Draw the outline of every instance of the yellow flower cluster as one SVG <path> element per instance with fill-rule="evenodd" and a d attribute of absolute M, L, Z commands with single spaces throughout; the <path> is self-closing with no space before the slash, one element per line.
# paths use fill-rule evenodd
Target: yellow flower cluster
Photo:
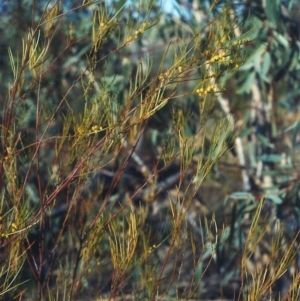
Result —
<path fill-rule="evenodd" d="M 17 229 L 18 228 L 16 224 L 13 222 L 11 225 L 11 233 L 14 233 Z M 6 233 L 2 233 L 1 236 L 2 237 L 6 239 L 8 238 L 9 234 L 7 231 Z M 2 221 L 2 216 L 1 219 Z"/>
<path fill-rule="evenodd" d="M 225 53 L 222 54 L 213 56 L 209 61 L 211 63 L 217 62 L 219 61 L 223 62 L 226 61 L 226 57 L 227 57 Z"/>
<path fill-rule="evenodd" d="M 114 25 L 114 23 L 107 18 L 104 17 L 100 15 L 95 14 L 93 21 L 92 37 L 93 45 L 96 48 L 98 48 L 100 44 L 101 45 L 104 38 L 113 27 Z M 99 21 L 99 26 L 98 24 Z"/>
<path fill-rule="evenodd" d="M 93 133 L 101 131 L 103 128 L 101 126 L 95 125 L 93 126 L 92 126 L 91 130 Z"/>
<path fill-rule="evenodd" d="M 12 232 L 15 232 L 17 229 L 17 225 L 14 223 L 12 223 L 11 228 L 12 228 Z"/>
<path fill-rule="evenodd" d="M 153 252 L 157 247 L 155 244 L 149 248 L 148 252 L 149 254 Z"/>
<path fill-rule="evenodd" d="M 1 237 L 7 239 L 9 235 L 7 234 L 9 233 L 3 233 L 2 232 Z"/>
<path fill-rule="evenodd" d="M 170 76 L 170 71 L 168 70 L 165 72 L 160 74 L 158 78 L 160 79 L 158 80 L 163 80 L 167 78 L 168 78 L 169 74 Z"/>
<path fill-rule="evenodd" d="M 104 22 L 101 22 L 99 25 L 98 37 L 103 37 L 106 33 L 107 32 L 109 31 L 109 25 Z"/>
<path fill-rule="evenodd" d="M 133 41 L 134 41 L 134 37 L 131 36 L 127 38 L 125 43 L 126 45 Z"/>
<path fill-rule="evenodd" d="M 175 68 L 173 67 L 164 72 L 159 74 L 158 79 L 162 81 L 170 77 L 170 76 L 174 74 Z M 177 69 L 179 74 L 181 74 L 183 72 L 183 68 L 180 64 L 177 68 L 176 66 Z"/>
<path fill-rule="evenodd" d="M 214 91 L 214 87 L 215 86 L 211 85 L 206 88 L 207 89 L 201 88 L 196 90 L 196 92 L 199 96 L 203 95 L 207 95 L 209 93 L 213 93 Z"/>
<path fill-rule="evenodd" d="M 143 22 L 141 27 L 140 29 L 135 31 L 134 36 L 130 36 L 127 38 L 125 43 L 126 45 L 138 38 L 139 35 L 143 33 L 144 33 L 144 32 L 147 26 L 148 28 L 149 24 L 150 23 L 144 22 Z"/>
<path fill-rule="evenodd" d="M 251 40 L 249 37 L 247 38 L 236 41 L 234 41 L 232 45 L 235 46 L 240 46 L 246 43 L 251 41 Z"/>
<path fill-rule="evenodd" d="M 79 125 L 77 128 L 76 132 L 79 137 L 80 135 L 80 137 L 84 135 L 86 131 L 85 130 L 84 126 L 83 125 Z"/>

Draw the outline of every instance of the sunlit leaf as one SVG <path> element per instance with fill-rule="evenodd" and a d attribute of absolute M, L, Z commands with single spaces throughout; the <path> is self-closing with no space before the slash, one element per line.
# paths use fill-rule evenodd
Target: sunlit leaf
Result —
<path fill-rule="evenodd" d="M 283 201 L 282 198 L 281 199 L 278 195 L 272 194 L 267 194 L 266 198 L 275 204 L 278 205 L 282 204 Z"/>

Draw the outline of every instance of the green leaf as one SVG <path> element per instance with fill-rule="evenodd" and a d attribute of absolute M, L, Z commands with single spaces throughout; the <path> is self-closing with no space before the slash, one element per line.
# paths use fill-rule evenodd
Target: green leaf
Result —
<path fill-rule="evenodd" d="M 253 131 L 253 129 L 251 128 L 246 128 L 244 129 L 240 132 L 239 137 L 242 138 L 249 136 Z"/>
<path fill-rule="evenodd" d="M 253 67 L 257 70 L 260 70 L 261 67 L 260 67 L 262 59 L 262 57 L 266 52 L 267 46 L 263 44 L 261 45 L 260 45 L 248 59 L 239 69 L 241 71 L 246 71 Z"/>
<path fill-rule="evenodd" d="M 297 51 L 293 51 L 291 60 L 289 66 L 289 71 L 292 71 L 296 69 L 297 70 L 299 70 L 300 66 L 299 61 L 299 54 L 300 50 L 298 48 Z"/>
<path fill-rule="evenodd" d="M 267 197 L 267 199 L 271 201 L 273 203 L 277 205 L 283 204 L 281 203 L 283 202 L 282 197 L 281 199 L 278 195 L 272 194 L 268 194 Z"/>
<path fill-rule="evenodd" d="M 267 83 L 269 83 L 268 73 L 270 68 L 271 62 L 271 56 L 269 52 L 266 52 L 263 58 L 261 69 L 258 73 L 262 80 L 266 82 Z"/>
<path fill-rule="evenodd" d="M 237 89 L 236 93 L 238 94 L 249 93 L 251 88 L 251 86 L 255 78 L 256 73 L 254 71 L 250 73 L 246 79 L 246 80 L 239 89 Z"/>
<path fill-rule="evenodd" d="M 277 28 L 279 22 L 280 16 L 280 6 L 281 4 L 279 0 L 266 0 L 266 6 L 265 10 L 268 18 L 271 23 L 273 28 Z"/>
<path fill-rule="evenodd" d="M 274 32 L 273 35 L 275 39 L 279 42 L 280 46 L 282 46 L 286 49 L 289 49 L 290 47 L 289 42 L 286 36 L 283 35 L 277 32 Z"/>
<path fill-rule="evenodd" d="M 296 121 L 295 127 L 293 132 L 292 141 L 293 148 L 295 148 L 297 144 L 297 138 L 299 134 L 300 128 L 300 121 L 298 121 L 297 123 Z"/>
<path fill-rule="evenodd" d="M 260 159 L 264 162 L 273 163 L 278 163 L 282 161 L 282 155 L 275 154 L 271 154 L 269 155 L 265 154 L 261 156 L 260 155 Z"/>
<path fill-rule="evenodd" d="M 257 134 L 257 138 L 262 145 L 270 147 L 274 147 L 272 143 L 270 143 L 269 139 L 261 134 Z"/>
<path fill-rule="evenodd" d="M 245 192 L 235 192 L 231 194 L 230 197 L 231 199 L 240 200 L 249 200 L 253 199 L 253 197 L 251 193 Z"/>

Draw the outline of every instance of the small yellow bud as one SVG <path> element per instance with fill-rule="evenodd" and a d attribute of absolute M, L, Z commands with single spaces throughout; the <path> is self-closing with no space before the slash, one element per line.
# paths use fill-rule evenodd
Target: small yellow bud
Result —
<path fill-rule="evenodd" d="M 12 223 L 11 228 L 12 228 L 12 232 L 15 232 L 17 229 L 17 225 L 14 223 Z"/>
<path fill-rule="evenodd" d="M 1 236 L 2 237 L 6 239 L 8 238 L 8 233 L 2 233 Z"/>
<path fill-rule="evenodd" d="M 131 36 L 129 37 L 128 37 L 125 43 L 126 44 L 127 44 L 133 41 L 135 39 Z"/>

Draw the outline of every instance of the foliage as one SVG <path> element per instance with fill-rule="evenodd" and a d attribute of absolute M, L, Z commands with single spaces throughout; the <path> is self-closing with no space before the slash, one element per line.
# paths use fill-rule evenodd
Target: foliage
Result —
<path fill-rule="evenodd" d="M 1 195 L 0 252 L 0 296 L 5 300 L 16 298 L 28 300 L 100 300 L 151 300 L 205 298 L 219 298 L 257 300 L 261 298 L 298 300 L 298 239 L 297 230 L 299 223 L 297 154 L 299 125 L 297 119 L 297 82 L 299 35 L 295 30 L 295 17 L 291 16 L 293 2 L 284 5 L 276 1 L 249 1 L 236 6 L 229 1 L 185 1 L 176 3 L 178 17 L 165 15 L 156 1 L 113 1 L 109 4 L 99 1 L 34 2 L 24 1 L 5 6 L 8 13 L 0 25 L 3 38 L 1 54 L 2 92 L 0 188 Z M 10 23 L 16 24 L 13 31 L 7 29 Z"/>

